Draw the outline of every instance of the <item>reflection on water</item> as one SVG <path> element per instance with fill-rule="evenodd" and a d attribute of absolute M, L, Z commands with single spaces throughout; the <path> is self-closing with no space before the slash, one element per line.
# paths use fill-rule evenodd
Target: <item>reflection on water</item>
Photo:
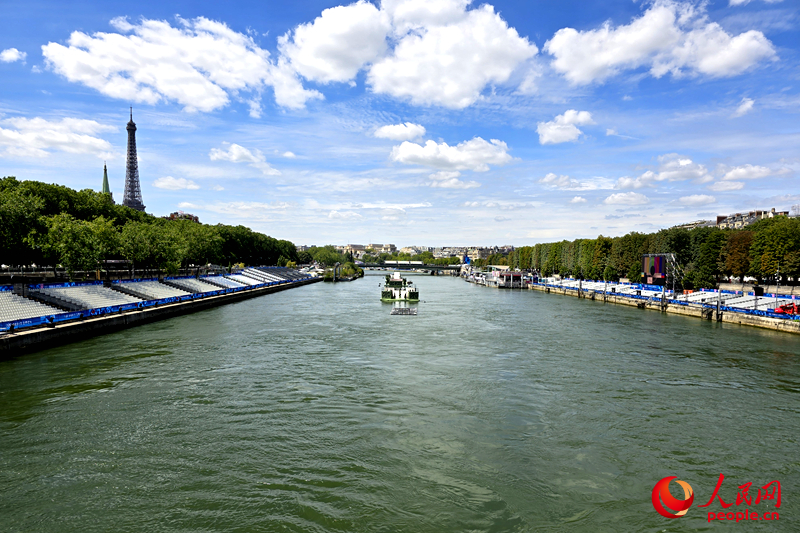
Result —
<path fill-rule="evenodd" d="M 705 513 L 693 507 L 685 517 L 671 521 L 656 515 L 649 498 L 656 480 L 673 474 L 693 485 L 698 505 L 707 501 L 721 471 L 725 474 L 724 500 L 735 500 L 738 484 L 782 481 L 781 519 L 768 529 L 790 531 L 800 514 L 797 435 L 800 424 L 800 342 L 794 336 L 533 292 L 486 289 L 447 277 L 412 276 L 422 295 L 417 317 L 390 316 L 392 305 L 379 302 L 379 275 L 349 283 L 316 284 L 130 330 L 0 363 L 0 521 L 8 530 L 59 531 L 157 530 L 178 531 L 672 531 L 705 528 Z M 767 528 L 753 521 L 748 529 Z"/>

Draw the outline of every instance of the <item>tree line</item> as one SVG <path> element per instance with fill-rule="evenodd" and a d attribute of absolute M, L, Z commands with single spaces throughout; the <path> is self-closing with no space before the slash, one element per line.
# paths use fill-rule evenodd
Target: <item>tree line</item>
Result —
<path fill-rule="evenodd" d="M 92 271 L 103 268 L 108 260 L 125 260 L 135 269 L 149 268 L 171 275 L 188 266 L 213 264 L 225 266 L 241 263 L 249 265 L 283 265 L 298 260 L 296 248 L 290 241 L 276 239 L 241 226 L 199 224 L 191 221 L 163 219 L 116 204 L 108 195 L 88 189 L 77 191 L 64 186 L 31 181 L 19 181 L 14 177 L 4 177 L 0 182 L 0 263 L 9 266 L 38 265 L 63 266 L 71 279 L 76 271 Z"/>
<path fill-rule="evenodd" d="M 648 234 L 632 232 L 620 237 L 603 237 L 537 244 L 516 249 L 506 257 L 494 256 L 480 262 L 487 264 L 499 264 L 521 269 L 534 269 L 546 276 L 556 274 L 584 279 L 615 281 L 624 276 L 632 282 L 642 282 L 642 254 L 675 253 L 679 267 L 676 282 L 685 289 L 713 288 L 724 278 L 755 277 L 760 283 L 767 282 L 796 283 L 800 274 L 800 219 L 781 216 L 759 221 L 743 229 L 738 230 L 701 227 L 690 230 L 683 228 L 671 228 Z"/>

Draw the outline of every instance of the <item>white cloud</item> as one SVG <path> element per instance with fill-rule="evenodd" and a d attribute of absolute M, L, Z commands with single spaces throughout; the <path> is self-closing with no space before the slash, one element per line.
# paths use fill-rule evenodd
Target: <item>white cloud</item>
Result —
<path fill-rule="evenodd" d="M 560 176 L 553 173 L 549 173 L 538 182 L 547 186 L 562 189 L 576 189 L 581 187 L 580 183 L 566 175 L 562 175 Z"/>
<path fill-rule="evenodd" d="M 492 6 L 485 4 L 473 10 L 466 10 L 469 1 L 451 0 L 428 2 L 418 0 L 390 1 L 382 2 L 382 8 L 391 18 L 393 25 L 394 46 L 388 55 L 378 60 L 368 69 L 367 81 L 374 92 L 412 101 L 414 105 L 437 105 L 457 109 L 463 108 L 475 102 L 487 85 L 505 83 L 517 67 L 538 52 L 537 47 L 521 36 L 497 14 Z"/>
<path fill-rule="evenodd" d="M 283 62 L 271 63 L 268 51 L 261 49 L 250 37 L 232 30 L 223 23 L 199 17 L 191 20 L 179 19 L 180 26 L 174 27 L 164 21 L 142 19 L 139 24 L 132 24 L 123 18 L 113 19 L 110 24 L 122 33 L 96 33 L 91 35 L 78 31 L 71 33 L 66 46 L 52 42 L 42 46 L 43 55 L 49 67 L 69 80 L 95 89 L 109 97 L 152 104 L 165 100 L 178 102 L 188 111 L 211 111 L 226 106 L 232 96 L 239 99 L 246 92 L 259 96 L 264 87 L 273 86 L 278 105 L 294 108 L 302 108 L 307 100 L 322 97 L 318 92 L 304 90 L 294 71 Z M 259 115 L 260 103 L 248 98 L 251 114 Z"/>
<path fill-rule="evenodd" d="M 753 108 L 754 104 L 754 100 L 744 97 L 733 115 L 735 117 L 740 117 L 750 112 Z"/>
<path fill-rule="evenodd" d="M 296 156 L 293 152 L 289 151 L 287 151 L 282 154 L 282 157 L 287 158 L 293 159 L 297 157 Z"/>
<path fill-rule="evenodd" d="M 165 177 L 159 178 L 152 184 L 157 188 L 169 190 L 196 190 L 201 188 L 194 182 L 183 178 L 175 178 L 171 176 L 167 176 Z"/>
<path fill-rule="evenodd" d="M 748 4 L 752 0 L 729 0 L 729 6 L 739 6 Z M 767 3 L 779 3 L 783 1 L 784 0 L 763 0 Z"/>
<path fill-rule="evenodd" d="M 586 203 L 587 201 L 586 199 L 580 196 L 574 196 L 570 201 L 570 203 L 576 204 L 581 203 Z"/>
<path fill-rule="evenodd" d="M 330 219 L 355 220 L 364 218 L 363 216 L 356 212 L 352 211 L 339 211 L 333 210 L 329 212 L 328 217 Z"/>
<path fill-rule="evenodd" d="M 600 29 L 584 31 L 567 28 L 559 29 L 544 46 L 544 50 L 554 56 L 552 66 L 574 84 L 585 84 L 602 81 L 624 70 L 649 67 L 651 75 L 660 77 L 668 73 L 679 76 L 685 73 L 715 77 L 724 77 L 737 75 L 763 61 L 776 59 L 775 48 L 762 32 L 753 30 L 734 36 L 727 33 L 719 24 L 708 21 L 703 8 L 687 3 L 670 0 L 656 0 L 644 14 L 627 25 L 613 27 L 608 21 Z"/>
<path fill-rule="evenodd" d="M 731 191 L 740 190 L 745 186 L 744 182 L 738 181 L 720 181 L 708 186 L 709 190 L 717 192 L 727 192 Z"/>
<path fill-rule="evenodd" d="M 91 120 L 64 118 L 59 121 L 50 121 L 37 117 L 32 119 L 17 117 L 0 121 L 0 147 L 4 149 L 2 155 L 43 158 L 48 156 L 50 152 L 55 151 L 77 154 L 88 154 L 103 158 L 111 157 L 113 149 L 110 143 L 96 136 L 99 132 L 116 130 L 116 128 L 103 125 Z M 11 127 L 3 128 L 3 124 Z"/>
<path fill-rule="evenodd" d="M 632 192 L 625 193 L 615 193 L 606 198 L 603 203 L 609 205 L 621 205 L 634 206 L 649 204 L 649 199 L 643 194 Z"/>
<path fill-rule="evenodd" d="M 504 165 L 513 159 L 508 153 L 508 147 L 505 142 L 494 139 L 488 142 L 478 136 L 471 140 L 460 143 L 456 146 L 451 146 L 443 142 L 439 144 L 430 140 L 426 142 L 424 146 L 406 141 L 392 149 L 390 160 L 406 164 L 414 164 L 446 170 L 471 170 L 481 172 L 489 170 L 489 165 Z"/>
<path fill-rule="evenodd" d="M 685 196 L 680 198 L 679 201 L 680 204 L 688 206 L 697 206 L 711 204 L 716 202 L 716 198 L 712 196 L 708 195 L 701 195 L 697 194 L 695 195 Z"/>
<path fill-rule="evenodd" d="M 695 163 L 689 158 L 672 153 L 663 155 L 658 157 L 659 164 L 658 171 L 648 170 L 636 178 L 624 177 L 618 179 L 615 188 L 620 189 L 637 189 L 645 187 L 655 187 L 658 182 L 668 181 L 672 182 L 679 181 L 693 180 L 698 183 L 707 183 L 714 180 L 704 165 Z"/>
<path fill-rule="evenodd" d="M 729 181 L 748 180 L 766 178 L 766 177 L 789 174 L 790 170 L 786 168 L 775 170 L 766 167 L 747 164 L 746 165 L 735 167 L 726 172 L 722 178 L 723 181 Z"/>
<path fill-rule="evenodd" d="M 217 191 L 221 191 L 225 190 L 224 187 L 223 187 L 219 185 L 216 185 L 212 187 L 212 190 Z"/>
<path fill-rule="evenodd" d="M 461 175 L 461 173 L 457 171 L 441 171 L 428 176 L 433 180 L 427 184 L 431 187 L 438 188 L 467 189 L 480 187 L 480 183 L 475 181 L 468 181 L 466 182 L 458 179 Z"/>
<path fill-rule="evenodd" d="M 606 130 L 606 136 L 617 136 L 618 134 L 616 130 L 610 128 Z"/>
<path fill-rule="evenodd" d="M 312 23 L 302 24 L 279 39 L 279 50 L 290 62 L 293 68 L 306 79 L 323 83 L 348 81 L 354 78 L 364 65 L 373 62 L 385 53 L 387 46 L 386 38 L 390 30 L 388 16 L 370 3 L 361 0 L 353 4 L 325 9 Z"/>
<path fill-rule="evenodd" d="M 540 144 L 555 144 L 576 141 L 583 132 L 575 125 L 583 125 L 594 124 L 590 113 L 586 111 L 567 110 L 563 115 L 556 116 L 554 120 L 549 122 L 539 122 L 537 128 Z"/>
<path fill-rule="evenodd" d="M 388 125 L 380 127 L 375 131 L 374 136 L 378 138 L 383 138 L 398 141 L 409 141 L 424 136 L 427 130 L 422 126 L 414 123 L 407 122 L 404 124 Z"/>
<path fill-rule="evenodd" d="M 4 49 L 0 54 L 0 62 L 11 63 L 11 62 L 20 61 L 24 63 L 27 56 L 26 52 L 21 52 L 15 48 Z"/>
<path fill-rule="evenodd" d="M 256 149 L 251 151 L 237 144 L 222 143 L 228 146 L 228 150 L 222 150 L 214 147 L 209 154 L 211 161 L 227 161 L 235 163 L 246 163 L 250 166 L 259 170 L 265 175 L 280 175 L 279 171 L 268 164 L 262 152 Z"/>

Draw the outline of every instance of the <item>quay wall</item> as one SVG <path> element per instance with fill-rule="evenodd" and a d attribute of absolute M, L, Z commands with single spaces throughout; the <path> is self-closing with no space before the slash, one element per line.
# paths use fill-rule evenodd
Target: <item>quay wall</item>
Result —
<path fill-rule="evenodd" d="M 544 292 L 581 298 L 594 301 L 636 307 L 643 309 L 694 317 L 705 320 L 715 320 L 719 322 L 758 327 L 778 331 L 800 334 L 800 320 L 793 320 L 753 315 L 723 310 L 718 315 L 715 307 L 690 306 L 671 303 L 668 299 L 663 306 L 661 301 L 638 299 L 612 294 L 605 294 L 585 290 L 581 291 L 576 288 L 567 288 L 559 286 L 545 286 L 531 283 L 530 289 Z"/>
<path fill-rule="evenodd" d="M 54 324 L 48 327 L 30 328 L 0 335 L 0 360 L 12 358 L 27 353 L 62 345 L 129 328 L 256 297 L 322 281 L 322 278 L 312 278 L 296 282 L 264 287 L 203 298 L 126 311 Z"/>

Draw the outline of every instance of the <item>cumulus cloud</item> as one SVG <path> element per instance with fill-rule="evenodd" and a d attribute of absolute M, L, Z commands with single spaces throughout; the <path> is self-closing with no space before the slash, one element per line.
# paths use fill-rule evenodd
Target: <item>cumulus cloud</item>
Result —
<path fill-rule="evenodd" d="M 389 125 L 383 126 L 377 129 L 374 134 L 375 137 L 389 139 L 397 141 L 409 141 L 424 136 L 427 130 L 422 126 L 414 123 L 407 122 L 403 124 Z"/>
<path fill-rule="evenodd" d="M 686 206 L 695 206 L 711 204 L 716 202 L 716 198 L 712 196 L 708 195 L 704 195 L 696 194 L 682 197 L 679 199 L 679 203 Z"/>
<path fill-rule="evenodd" d="M 393 47 L 387 55 L 376 61 L 368 70 L 367 80 L 373 91 L 409 101 L 416 105 L 437 105 L 457 109 L 466 107 L 475 102 L 487 85 L 505 83 L 519 65 L 539 52 L 537 47 L 521 36 L 497 14 L 492 6 L 485 4 L 473 10 L 467 10 L 468 0 L 442 0 L 438 2 L 427 2 L 420 0 L 391 0 L 382 2 L 382 8 L 391 19 L 393 30 Z"/>
<path fill-rule="evenodd" d="M 643 194 L 632 192 L 628 192 L 626 193 L 616 193 L 609 196 L 605 199 L 603 203 L 609 205 L 619 205 L 634 206 L 649 204 L 649 199 Z"/>
<path fill-rule="evenodd" d="M 715 192 L 728 192 L 737 190 L 741 190 L 744 186 L 744 182 L 736 181 L 721 181 L 712 184 L 708 186 L 708 189 Z"/>
<path fill-rule="evenodd" d="M 114 127 L 106 126 L 92 120 L 64 118 L 59 121 L 50 121 L 37 117 L 32 119 L 17 117 L 0 121 L 0 146 L 3 150 L 1 155 L 43 158 L 55 151 L 77 154 L 89 154 L 104 158 L 111 157 L 112 147 L 109 142 L 96 136 L 100 132 L 116 130 Z"/>
<path fill-rule="evenodd" d="M 399 163 L 420 165 L 445 170 L 471 170 L 479 172 L 489 171 L 489 165 L 504 165 L 513 159 L 508 153 L 507 143 L 494 139 L 489 142 L 479 137 L 475 137 L 471 140 L 462 142 L 455 146 L 449 146 L 446 142 L 438 143 L 431 140 L 427 141 L 424 146 L 406 141 L 392 149 L 390 159 Z"/>
<path fill-rule="evenodd" d="M 642 16 L 635 19 L 629 24 L 614 27 L 608 21 L 599 29 L 583 31 L 567 28 L 559 29 L 544 46 L 544 50 L 553 56 L 552 66 L 574 84 L 585 84 L 602 81 L 624 70 L 647 67 L 653 77 L 661 77 L 668 73 L 678 77 L 685 74 L 725 77 L 737 75 L 765 60 L 775 60 L 777 56 L 773 45 L 762 32 L 752 30 L 734 36 L 726 32 L 719 24 L 708 21 L 703 8 L 689 3 L 670 0 L 656 0 Z"/>
<path fill-rule="evenodd" d="M 65 45 L 51 42 L 41 47 L 48 67 L 72 82 L 84 84 L 109 97 L 151 104 L 164 100 L 178 102 L 188 111 L 211 111 L 226 106 L 232 97 L 243 98 L 243 93 L 249 93 L 259 99 L 262 90 L 271 85 L 279 106 L 301 109 L 309 99 L 321 98 L 321 93 L 304 89 L 295 72 L 285 61 L 271 62 L 268 51 L 262 49 L 248 36 L 234 31 L 223 23 L 200 17 L 190 20 L 180 19 L 177 28 L 164 21 L 143 19 L 135 25 L 122 18 L 113 19 L 111 23 L 120 33 L 97 32 L 91 35 L 78 31 L 73 32 Z M 254 98 L 249 102 L 251 114 L 258 115 L 261 106 Z"/>
<path fill-rule="evenodd" d="M 539 182 L 547 186 L 562 189 L 576 189 L 581 187 L 581 184 L 577 181 L 572 179 L 566 175 L 557 175 L 553 173 L 548 173 L 545 177 L 539 180 Z"/>
<path fill-rule="evenodd" d="M 723 175 L 722 180 L 727 181 L 750 180 L 788 174 L 790 170 L 786 168 L 777 169 L 777 170 L 762 166 L 757 166 L 746 164 L 746 165 L 735 167 L 729 170 Z"/>
<path fill-rule="evenodd" d="M 586 199 L 580 196 L 574 196 L 570 201 L 570 203 L 577 204 L 582 203 L 586 203 L 587 201 Z"/>
<path fill-rule="evenodd" d="M 4 49 L 0 54 L 0 62 L 10 63 L 13 62 L 20 61 L 24 63 L 27 56 L 26 52 L 21 52 L 15 48 Z"/>
<path fill-rule="evenodd" d="M 265 175 L 280 175 L 279 171 L 268 164 L 262 152 L 256 149 L 251 151 L 237 144 L 222 143 L 227 146 L 227 150 L 214 148 L 210 151 L 209 156 L 212 161 L 227 161 L 235 163 L 246 163 L 250 166 L 259 170 Z"/>
<path fill-rule="evenodd" d="M 475 181 L 463 181 L 458 179 L 461 175 L 461 173 L 457 171 L 440 171 L 429 176 L 432 181 L 427 184 L 431 187 L 438 188 L 467 189 L 480 187 L 480 183 Z"/>
<path fill-rule="evenodd" d="M 308 80 L 324 83 L 350 81 L 364 65 L 372 62 L 384 54 L 387 48 L 387 37 L 390 30 L 390 26 L 387 14 L 380 11 L 370 3 L 361 0 L 353 4 L 325 9 L 312 23 L 302 24 L 279 39 L 279 49 L 298 73 Z"/>
<path fill-rule="evenodd" d="M 157 188 L 169 190 L 196 190 L 201 188 L 194 182 L 183 178 L 175 178 L 171 176 L 167 176 L 158 179 L 152 184 Z"/>
<path fill-rule="evenodd" d="M 753 108 L 754 104 L 754 100 L 745 97 L 742 100 L 733 115 L 735 117 L 740 117 L 750 112 Z"/>
<path fill-rule="evenodd" d="M 296 156 L 293 152 L 289 151 L 287 151 L 282 154 L 282 155 L 284 158 L 288 158 L 292 159 L 296 158 Z"/>
<path fill-rule="evenodd" d="M 624 177 L 618 179 L 615 188 L 620 189 L 639 189 L 645 187 L 655 187 L 658 182 L 668 181 L 670 182 L 692 180 L 698 183 L 707 183 L 714 180 L 704 165 L 695 163 L 689 158 L 672 153 L 659 156 L 659 166 L 657 171 L 648 170 L 636 178 Z"/>
<path fill-rule="evenodd" d="M 554 120 L 549 122 L 539 122 L 537 128 L 540 144 L 555 144 L 576 141 L 583 132 L 576 125 L 583 125 L 594 124 L 590 113 L 586 111 L 567 110 L 563 115 L 556 116 Z"/>

